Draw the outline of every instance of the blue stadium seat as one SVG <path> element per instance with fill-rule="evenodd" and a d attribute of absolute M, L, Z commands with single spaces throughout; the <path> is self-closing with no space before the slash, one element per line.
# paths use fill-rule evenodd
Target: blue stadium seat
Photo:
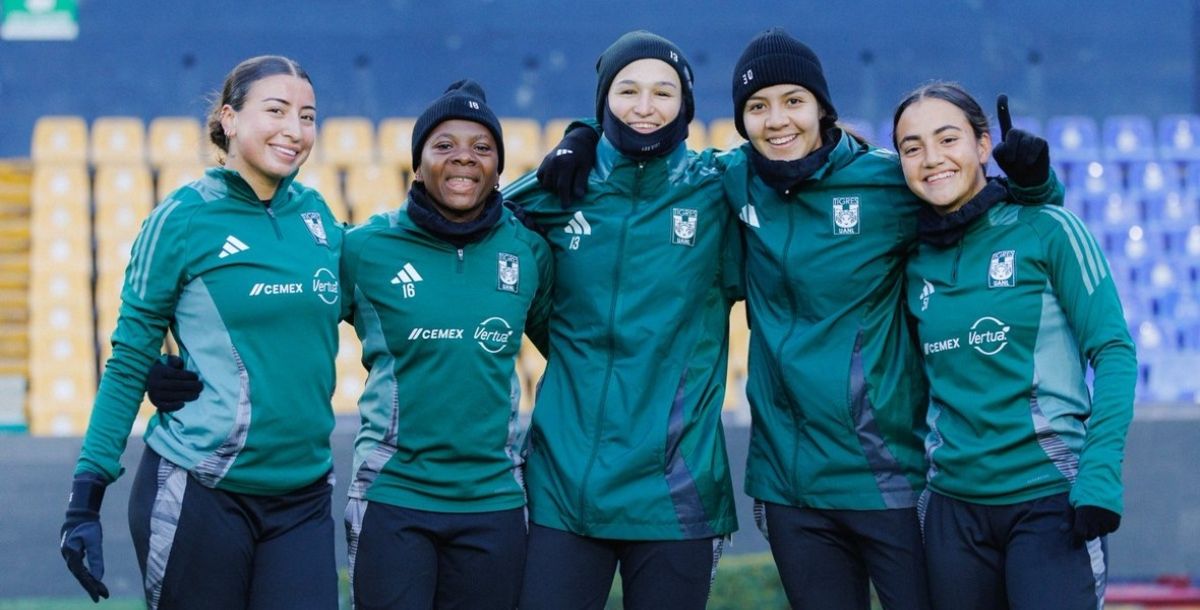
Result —
<path fill-rule="evenodd" d="M 1086 196 L 1093 197 L 1099 197 L 1112 192 L 1120 192 L 1124 191 L 1123 182 L 1123 173 L 1121 167 L 1114 163 L 1104 163 L 1093 161 L 1085 164 L 1075 165 L 1068 168 L 1068 175 L 1065 181 L 1065 186 L 1069 189 L 1081 189 Z"/>
<path fill-rule="evenodd" d="M 1093 195 L 1085 194 L 1084 199 L 1087 223 L 1092 226 L 1127 229 L 1143 221 L 1143 215 L 1140 203 L 1137 199 L 1124 196 L 1118 191 L 1108 191 Z"/>
<path fill-rule="evenodd" d="M 1045 136 L 1051 147 L 1051 157 L 1063 162 L 1074 163 L 1085 163 L 1099 159 L 1099 141 L 1097 124 L 1093 118 L 1086 116 L 1058 116 L 1047 120 Z"/>
<path fill-rule="evenodd" d="M 1180 165 L 1170 162 L 1144 161 L 1131 163 L 1126 172 L 1126 179 L 1127 189 L 1130 193 L 1146 197 L 1164 198 L 1168 193 L 1181 191 L 1183 187 L 1182 174 Z"/>
<path fill-rule="evenodd" d="M 1163 195 L 1153 194 L 1142 197 L 1144 211 L 1147 222 L 1155 223 L 1161 226 L 1166 230 L 1173 228 L 1184 228 L 1200 222 L 1200 205 L 1194 195 L 1173 191 Z"/>
<path fill-rule="evenodd" d="M 886 118 L 880 122 L 878 128 L 875 132 L 878 139 L 877 143 L 880 147 L 895 151 L 892 139 L 893 133 L 892 118 Z"/>
<path fill-rule="evenodd" d="M 1120 162 L 1147 161 L 1155 158 L 1155 150 L 1152 123 L 1148 117 L 1137 115 L 1108 116 L 1103 123 L 1103 152 L 1106 159 Z"/>
<path fill-rule="evenodd" d="M 1200 161 L 1200 116 L 1189 114 L 1163 116 L 1160 120 L 1158 132 L 1159 157 L 1166 161 Z"/>

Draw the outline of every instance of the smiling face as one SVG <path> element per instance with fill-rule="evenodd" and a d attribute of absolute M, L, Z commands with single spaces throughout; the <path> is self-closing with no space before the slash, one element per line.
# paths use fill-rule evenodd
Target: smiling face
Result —
<path fill-rule="evenodd" d="M 420 166 L 416 170 L 415 179 L 422 182 L 439 212 L 451 222 L 467 222 L 476 219 L 482 211 L 484 203 L 498 183 L 498 158 L 496 142 L 491 132 L 480 123 L 452 118 L 434 127 L 422 150 Z"/>
<path fill-rule="evenodd" d="M 896 124 L 895 139 L 906 181 L 913 193 L 933 206 L 938 213 L 944 215 L 958 210 L 986 186 L 984 170 L 991 148 L 990 134 L 985 131 L 980 137 L 976 136 L 964 112 L 952 103 L 936 98 L 922 98 L 905 108 Z"/>
<path fill-rule="evenodd" d="M 280 181 L 300 167 L 309 156 L 316 137 L 316 119 L 315 96 L 312 86 L 305 78 L 282 74 L 259 79 L 250 86 L 240 111 L 227 104 L 221 108 L 221 125 L 228 137 L 228 153 L 224 166 L 239 172 L 260 199 L 271 198 Z"/>
<path fill-rule="evenodd" d="M 614 116 L 639 133 L 651 133 L 670 123 L 679 115 L 682 105 L 682 89 L 678 73 L 666 62 L 656 59 L 641 59 L 632 62 L 622 68 L 614 78 L 608 92 L 607 101 L 610 110 Z"/>
<path fill-rule="evenodd" d="M 821 145 L 820 120 L 825 114 L 815 96 L 806 87 L 790 84 L 767 86 L 755 92 L 748 98 L 743 109 L 742 118 L 749 140 L 757 151 L 769 160 L 790 161 L 803 158 Z"/>

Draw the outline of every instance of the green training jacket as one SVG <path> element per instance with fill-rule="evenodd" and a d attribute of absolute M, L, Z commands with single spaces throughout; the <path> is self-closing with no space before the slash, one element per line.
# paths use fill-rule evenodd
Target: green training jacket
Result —
<path fill-rule="evenodd" d="M 916 238 L 918 201 L 906 186 L 895 153 L 867 146 L 842 132 L 826 164 L 786 198 L 757 177 L 748 157 L 750 144 L 744 144 L 725 172 L 726 195 L 741 222 L 746 242 L 747 308 L 751 330 L 747 392 L 753 418 L 745 487 L 748 496 L 773 503 L 823 509 L 880 509 L 913 507 L 922 488 L 925 469 L 922 447 L 926 390 L 918 355 L 903 313 L 904 264 Z"/>
<path fill-rule="evenodd" d="M 362 422 L 355 444 L 354 474 L 349 496 L 417 510 L 448 512 L 481 512 L 516 508 L 525 504 L 518 416 L 520 385 L 514 368 L 524 329 L 544 348 L 545 326 L 549 313 L 553 263 L 549 248 L 537 234 L 521 225 L 507 210 L 484 238 L 460 249 L 415 224 L 404 208 L 371 217 L 366 223 L 347 232 L 341 265 L 348 313 L 363 344 L 363 363 L 370 372 L 359 405 Z"/>
<path fill-rule="evenodd" d="M 213 167 L 200 179 L 173 192 L 146 220 L 135 242 L 124 285 L 112 353 L 102 378 L 76 470 L 94 472 L 114 481 L 121 473 L 120 458 L 144 393 L 147 370 L 158 355 L 168 326 L 179 345 L 187 368 L 197 373 L 205 386 L 198 399 L 177 412 L 154 414 L 145 434 L 146 443 L 166 459 L 188 470 L 202 484 L 238 493 L 277 495 L 308 485 L 331 472 L 330 437 L 334 422 L 330 401 L 333 389 L 340 293 L 338 261 L 343 233 L 318 193 L 293 182 L 294 175 L 284 179 L 267 207 L 236 171 Z"/>
<path fill-rule="evenodd" d="M 737 528 L 721 418 L 726 372 L 729 307 L 740 294 L 739 235 L 723 197 L 719 163 L 713 153 L 695 154 L 681 145 L 666 156 L 640 162 L 624 156 L 602 137 L 584 202 L 565 211 L 555 196 L 541 189 L 531 174 L 507 187 L 505 196 L 523 206 L 545 228 L 555 260 L 555 283 L 549 341 L 550 355 L 533 414 L 526 474 L 532 522 L 590 537 L 637 540 L 695 539 L 725 535 Z"/>
<path fill-rule="evenodd" d="M 923 243 L 907 268 L 907 305 L 916 321 L 931 392 L 928 420 L 929 485 L 932 490 L 961 500 L 983 504 L 1010 504 L 1069 491 L 1072 505 L 1091 505 L 1122 512 L 1121 466 L 1127 429 L 1131 419 L 1137 368 L 1134 349 L 1110 271 L 1098 245 L 1078 218 L 1060 206 L 1020 206 L 1002 201 L 972 223 L 958 243 L 944 249 Z M 1094 370 L 1094 387 L 1091 397 L 1084 377 L 1089 363 Z"/>

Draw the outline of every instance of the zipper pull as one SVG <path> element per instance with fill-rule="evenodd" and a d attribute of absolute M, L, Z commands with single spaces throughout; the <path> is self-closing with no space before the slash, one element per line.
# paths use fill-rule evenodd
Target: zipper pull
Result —
<path fill-rule="evenodd" d="M 459 262 L 462 262 L 464 259 L 464 252 L 463 248 L 458 248 L 457 250 L 457 254 Z"/>

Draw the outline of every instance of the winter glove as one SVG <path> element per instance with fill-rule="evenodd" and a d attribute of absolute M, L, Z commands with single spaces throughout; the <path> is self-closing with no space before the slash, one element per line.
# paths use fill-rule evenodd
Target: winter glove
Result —
<path fill-rule="evenodd" d="M 99 474 L 84 472 L 75 476 L 60 537 L 60 549 L 68 568 L 92 599 L 97 604 L 101 597 L 109 598 L 108 588 L 100 581 L 104 575 L 101 526 L 99 512 L 107 484 Z"/>
<path fill-rule="evenodd" d="M 1082 546 L 1085 542 L 1116 531 L 1119 527 L 1121 518 L 1119 514 L 1103 508 L 1087 505 L 1082 505 L 1074 508 L 1072 520 L 1072 541 L 1077 546 Z"/>
<path fill-rule="evenodd" d="M 994 147 L 992 154 L 995 161 L 1012 183 L 1020 187 L 1032 188 L 1045 184 L 1049 178 L 1050 170 L 1049 147 L 1045 139 L 1019 129 L 1013 129 L 1006 95 L 1001 94 L 997 101 L 997 113 L 1001 131 L 1001 142 Z"/>
<path fill-rule="evenodd" d="M 537 178 L 542 187 L 556 194 L 565 207 L 586 196 L 588 177 L 596 158 L 595 150 L 601 135 L 589 125 L 574 122 L 557 146 L 545 156 L 537 172 Z"/>
<path fill-rule="evenodd" d="M 155 361 L 149 370 L 146 383 L 148 398 L 160 412 L 174 412 L 183 407 L 185 403 L 197 399 L 203 387 L 196 373 L 185 369 L 183 360 L 177 356 L 168 355 Z"/>

